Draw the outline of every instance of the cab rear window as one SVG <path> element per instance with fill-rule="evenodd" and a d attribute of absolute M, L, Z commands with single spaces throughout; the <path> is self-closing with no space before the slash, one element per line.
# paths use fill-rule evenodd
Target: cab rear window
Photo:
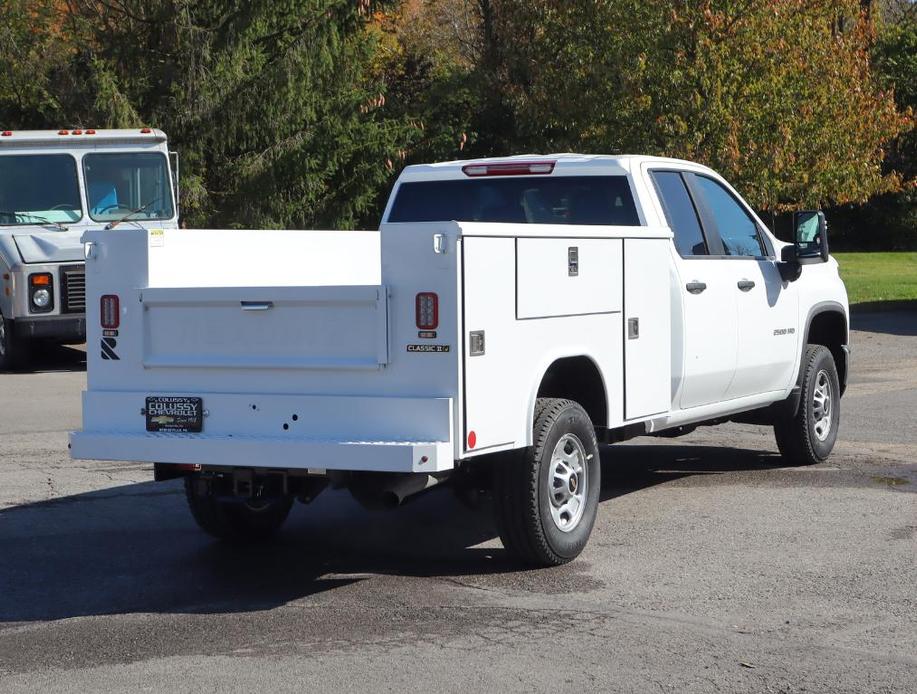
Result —
<path fill-rule="evenodd" d="M 640 222 L 626 176 L 545 176 L 411 182 L 402 183 L 398 188 L 388 222 L 464 221 L 517 223 L 639 226 Z"/>

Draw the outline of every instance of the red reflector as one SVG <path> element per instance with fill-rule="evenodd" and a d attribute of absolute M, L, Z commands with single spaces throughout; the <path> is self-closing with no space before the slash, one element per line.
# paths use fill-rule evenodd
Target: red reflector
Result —
<path fill-rule="evenodd" d="M 152 130 L 149 128 L 143 128 L 139 131 L 143 134 L 148 134 L 152 133 Z"/>
<path fill-rule="evenodd" d="M 120 316 L 119 297 L 116 295 L 102 295 L 100 302 L 100 323 L 102 328 L 111 330 L 118 329 L 120 322 Z"/>
<path fill-rule="evenodd" d="M 416 295 L 415 309 L 416 311 L 416 325 L 418 329 L 425 330 L 435 330 L 438 326 L 438 294 L 431 292 L 423 292 Z"/>
<path fill-rule="evenodd" d="M 468 435 L 468 448 L 470 449 L 476 447 L 476 434 L 474 431 L 470 431 Z"/>
<path fill-rule="evenodd" d="M 507 162 L 488 164 L 471 164 L 463 166 L 462 170 L 468 177 L 493 176 L 529 175 L 546 174 L 551 174 L 555 166 L 555 161 L 542 161 L 540 162 Z"/>
<path fill-rule="evenodd" d="M 12 131 L 7 131 L 2 131 L 2 133 L 0 133 L 0 136 L 12 136 Z"/>
<path fill-rule="evenodd" d="M 58 133 L 58 135 L 67 135 L 70 133 L 66 130 L 59 130 Z"/>

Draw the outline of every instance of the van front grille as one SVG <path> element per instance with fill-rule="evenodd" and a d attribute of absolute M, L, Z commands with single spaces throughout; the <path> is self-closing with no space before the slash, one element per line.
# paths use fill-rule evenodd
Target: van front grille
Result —
<path fill-rule="evenodd" d="M 61 313 L 85 313 L 86 302 L 85 275 L 85 266 L 68 266 L 60 268 L 61 286 Z"/>

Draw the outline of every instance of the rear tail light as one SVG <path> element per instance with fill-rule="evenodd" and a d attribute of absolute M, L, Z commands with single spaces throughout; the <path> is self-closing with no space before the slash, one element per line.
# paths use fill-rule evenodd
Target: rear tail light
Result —
<path fill-rule="evenodd" d="M 555 166 L 556 161 L 531 161 L 527 162 L 504 162 L 488 164 L 470 164 L 461 168 L 464 174 L 471 177 L 551 174 Z"/>
<path fill-rule="evenodd" d="M 431 292 L 424 292 L 416 294 L 415 310 L 416 308 L 416 325 L 418 329 L 425 330 L 435 330 L 438 326 L 438 294 Z"/>
<path fill-rule="evenodd" d="M 102 295 L 100 305 L 100 322 L 103 329 L 111 330 L 118 329 L 120 322 L 120 316 L 119 297 L 116 295 Z"/>

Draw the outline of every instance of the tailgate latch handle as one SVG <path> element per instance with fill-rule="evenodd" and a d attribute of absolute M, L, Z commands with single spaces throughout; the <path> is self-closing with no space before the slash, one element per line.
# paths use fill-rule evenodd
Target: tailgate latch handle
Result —
<path fill-rule="evenodd" d="M 243 311 L 266 311 L 272 309 L 274 305 L 272 301 L 241 301 L 240 303 Z"/>

